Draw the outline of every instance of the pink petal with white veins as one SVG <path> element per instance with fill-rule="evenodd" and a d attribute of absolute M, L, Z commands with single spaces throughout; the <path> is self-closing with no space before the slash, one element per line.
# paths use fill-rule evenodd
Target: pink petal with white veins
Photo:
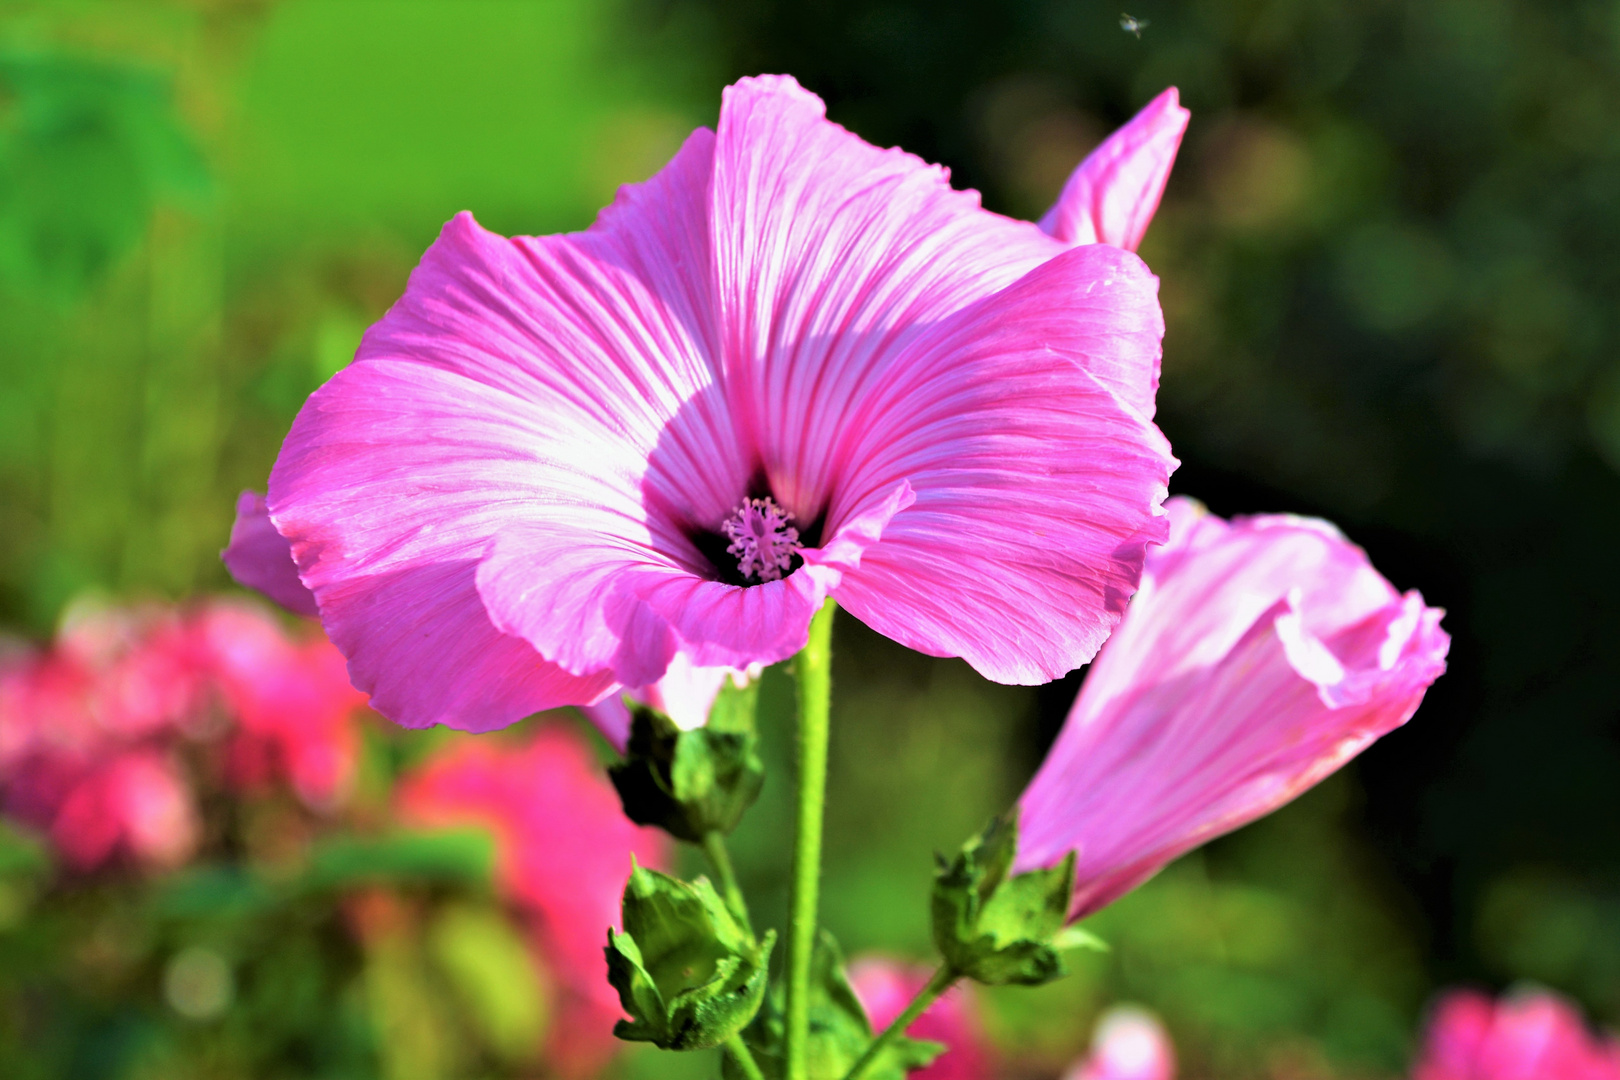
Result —
<path fill-rule="evenodd" d="M 1100 145 L 1074 170 L 1054 206 L 1041 218 L 1040 227 L 1060 241 L 1075 245 L 1103 243 L 1134 252 L 1138 248 L 1159 204 L 1191 114 L 1180 106 L 1177 88 L 1168 88 L 1129 121 Z"/>
<path fill-rule="evenodd" d="M 1122 615 L 1137 582 L 1146 548 L 1166 536 L 1167 522 L 1158 510 L 1174 460 L 1157 428 L 1087 370 L 1099 352 L 1115 359 L 1115 380 L 1131 360 L 1142 383 L 1159 358 L 1156 281 L 1133 255 L 1094 246 L 1063 253 L 1003 292 L 978 303 L 915 339 L 869 395 L 858 437 L 849 439 L 851 467 L 845 491 L 879 488 L 905 476 L 916 494 L 915 504 L 898 514 L 835 595 L 851 612 L 880 632 L 926 654 L 961 656 L 991 680 L 1028 684 L 1045 682 L 1089 661 Z M 1136 321 L 1094 314 L 1119 310 L 1142 313 Z M 1137 327 L 1123 346 L 1121 327 Z"/>

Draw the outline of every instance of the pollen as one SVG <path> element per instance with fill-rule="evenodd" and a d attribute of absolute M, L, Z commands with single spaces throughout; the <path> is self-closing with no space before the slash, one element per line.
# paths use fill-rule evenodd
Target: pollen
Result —
<path fill-rule="evenodd" d="M 790 567 L 794 556 L 801 546 L 797 529 L 791 523 L 792 517 L 774 502 L 771 497 L 745 499 L 739 507 L 722 525 L 723 533 L 731 540 L 727 552 L 737 558 L 739 573 L 751 582 L 766 582 L 779 580 Z"/>

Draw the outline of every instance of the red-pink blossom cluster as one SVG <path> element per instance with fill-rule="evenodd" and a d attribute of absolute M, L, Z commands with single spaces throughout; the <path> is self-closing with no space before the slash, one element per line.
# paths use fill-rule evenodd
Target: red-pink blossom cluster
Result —
<path fill-rule="evenodd" d="M 497 843 L 496 888 L 525 919 L 536 954 L 553 979 L 558 1001 L 547 1048 L 548 1064 L 570 1076 L 592 1075 L 617 1048 L 611 1029 L 621 1014 L 618 998 L 608 981 L 603 949 L 605 927 L 618 924 L 620 897 L 632 860 L 654 869 L 668 866 L 668 840 L 662 833 L 633 825 L 621 814 L 618 798 L 586 744 L 568 728 L 552 724 L 524 743 L 459 738 L 401 783 L 395 795 L 399 816 L 406 823 L 433 828 L 479 827 L 490 831 Z"/>
<path fill-rule="evenodd" d="M 1442 999 L 1436 1009 L 1412 1080 L 1620 1080 L 1620 1042 L 1611 1034 L 1595 1035 L 1588 1029 L 1575 1005 L 1544 991 L 1521 992 L 1496 1001 L 1475 991 L 1453 991 Z"/>
<path fill-rule="evenodd" d="M 226 739 L 223 783 L 239 789 L 284 778 L 310 806 L 327 807 L 346 793 L 356 758 L 356 735 L 350 721 L 366 698 L 348 684 L 341 655 L 320 635 L 291 636 L 260 607 L 213 601 L 192 609 L 82 607 L 71 612 L 50 648 L 18 650 L 0 662 L 0 796 L 7 816 L 44 832 L 67 866 L 84 872 L 123 856 L 154 868 L 177 865 L 195 851 L 201 832 L 194 793 L 195 767 L 214 741 Z"/>

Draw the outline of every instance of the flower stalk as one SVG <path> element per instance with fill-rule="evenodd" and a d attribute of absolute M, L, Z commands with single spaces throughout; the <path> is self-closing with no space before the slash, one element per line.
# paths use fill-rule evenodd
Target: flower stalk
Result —
<path fill-rule="evenodd" d="M 745 898 L 738 884 L 723 834 L 716 830 L 710 830 L 704 834 L 702 844 L 704 851 L 720 885 L 721 894 L 732 914 L 749 933 L 753 932 Z"/>
<path fill-rule="evenodd" d="M 812 959 L 815 944 L 829 736 L 831 677 L 831 631 L 836 605 L 829 599 L 811 621 L 807 644 L 794 661 L 799 693 L 798 740 L 798 806 L 790 901 L 786 977 L 784 1053 L 787 1080 L 806 1080 Z"/>
<path fill-rule="evenodd" d="M 871 1043 L 845 1076 L 845 1080 L 861 1080 L 886 1047 L 905 1032 L 939 997 L 955 983 L 960 976 L 948 963 L 940 966 L 929 980 L 917 993 L 905 1010 L 890 1023 Z"/>

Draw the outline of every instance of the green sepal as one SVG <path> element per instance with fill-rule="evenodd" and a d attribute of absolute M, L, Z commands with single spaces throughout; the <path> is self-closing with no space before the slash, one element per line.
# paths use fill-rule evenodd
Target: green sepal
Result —
<path fill-rule="evenodd" d="M 623 933 L 609 929 L 606 953 L 610 979 L 630 1020 L 620 1020 L 613 1031 L 621 1040 L 649 1042 L 669 1050 L 696 1050 L 715 1046 L 741 1031 L 756 1015 L 766 992 L 769 956 L 775 941 L 774 931 L 758 942 L 736 921 L 705 877 L 689 883 L 637 865 L 625 888 L 622 910 Z"/>
<path fill-rule="evenodd" d="M 1075 875 L 1075 856 L 1072 851 L 1059 865 L 1009 876 L 1017 850 L 1018 824 L 1016 811 L 992 821 L 982 833 L 968 842 L 954 860 L 940 860 L 932 895 L 933 932 L 937 946 L 951 969 L 986 985 L 1039 985 L 1068 974 L 1062 953 L 1084 942 L 1065 926 Z"/>
<path fill-rule="evenodd" d="M 875 1037 L 871 1023 L 845 975 L 843 955 L 831 933 L 821 930 L 812 956 L 809 1028 L 806 1050 L 808 1080 L 841 1080 Z M 782 986 L 774 987 L 753 1022 L 742 1034 L 766 1080 L 781 1080 L 784 1076 L 783 1045 L 785 1024 Z M 901 1037 L 894 1040 L 866 1072 L 867 1080 L 903 1080 L 910 1071 L 924 1067 L 948 1049 L 943 1044 Z M 747 1080 L 728 1054 L 722 1064 L 722 1080 Z"/>
<path fill-rule="evenodd" d="M 758 680 L 740 688 L 727 679 L 712 709 L 707 726 L 684 732 L 664 713 L 640 704 L 632 704 L 632 726 L 624 761 L 609 770 L 627 816 L 638 824 L 658 826 L 679 839 L 699 844 L 707 831 L 729 834 L 760 793 L 765 775 L 755 730 Z"/>

